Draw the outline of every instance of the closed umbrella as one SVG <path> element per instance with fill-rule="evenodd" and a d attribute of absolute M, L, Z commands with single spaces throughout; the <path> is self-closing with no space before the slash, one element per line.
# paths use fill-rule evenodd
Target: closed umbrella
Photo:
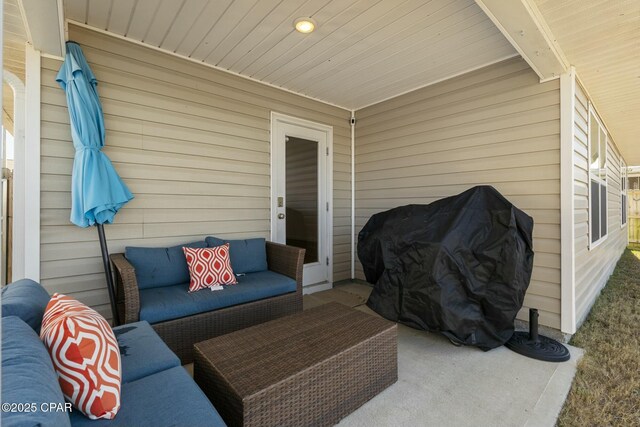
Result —
<path fill-rule="evenodd" d="M 71 223 L 81 227 L 97 226 L 114 322 L 118 324 L 114 287 L 109 265 L 108 254 L 103 224 L 113 222 L 114 217 L 120 208 L 134 197 L 116 172 L 110 160 L 101 150 L 105 141 L 105 129 L 102 109 L 96 88 L 97 81 L 87 62 L 79 45 L 72 41 L 66 43 L 66 56 L 56 79 L 66 94 L 73 143 L 76 151 L 74 159 L 72 175 L 72 190 Z"/>

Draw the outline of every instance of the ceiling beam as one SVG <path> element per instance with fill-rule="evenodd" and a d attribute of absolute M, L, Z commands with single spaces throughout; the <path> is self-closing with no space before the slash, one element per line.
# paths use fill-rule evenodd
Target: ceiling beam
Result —
<path fill-rule="evenodd" d="M 44 54 L 59 57 L 63 57 L 65 53 L 64 9 L 62 4 L 62 0 L 49 1 L 35 0 L 19 0 L 20 7 L 22 12 L 29 43 L 37 50 Z"/>
<path fill-rule="evenodd" d="M 537 74 L 541 81 L 557 78 L 569 69 L 569 63 L 533 0 L 474 0 Z"/>

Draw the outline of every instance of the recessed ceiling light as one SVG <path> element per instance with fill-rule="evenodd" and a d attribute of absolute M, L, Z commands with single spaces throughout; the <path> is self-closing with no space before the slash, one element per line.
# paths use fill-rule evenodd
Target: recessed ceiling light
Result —
<path fill-rule="evenodd" d="M 302 17 L 295 20 L 294 25 L 296 30 L 301 33 L 306 34 L 313 32 L 316 26 L 316 22 L 312 18 Z"/>

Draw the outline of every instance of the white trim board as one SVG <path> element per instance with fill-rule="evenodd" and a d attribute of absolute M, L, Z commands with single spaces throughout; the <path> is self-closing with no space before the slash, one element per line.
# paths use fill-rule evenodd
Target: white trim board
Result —
<path fill-rule="evenodd" d="M 61 56 L 64 56 L 66 52 L 67 30 L 67 26 L 65 22 L 64 11 L 64 7 L 63 0 L 56 0 L 57 6 L 57 12 L 59 32 L 59 40 L 61 47 Z"/>
<path fill-rule="evenodd" d="M 26 172 L 27 152 L 25 148 L 25 86 L 21 79 L 7 70 L 3 70 L 3 80 L 11 87 L 14 97 L 14 127 L 13 131 L 14 141 L 14 168 L 13 191 L 13 220 L 12 233 L 13 237 L 12 252 L 12 274 L 13 280 L 25 278 L 25 232 L 26 228 L 25 219 L 27 186 L 26 185 Z"/>
<path fill-rule="evenodd" d="M 27 32 L 28 40 L 37 50 L 51 54 L 63 56 L 65 51 L 65 45 L 63 19 L 64 8 L 61 0 L 51 0 L 47 1 L 37 0 L 20 0 L 21 7 L 21 11 Z"/>
<path fill-rule="evenodd" d="M 569 66 L 567 59 L 534 2 L 530 0 L 513 1 L 495 0 L 475 0 L 476 4 L 480 7 L 504 36 L 526 61 L 539 77 L 542 82 L 552 78 L 556 78 L 567 71 Z"/>
<path fill-rule="evenodd" d="M 355 173 L 355 126 L 356 122 L 355 109 L 351 114 L 350 128 L 351 132 L 351 154 L 350 158 L 351 178 L 351 197 L 350 204 L 351 202 L 350 223 L 350 231 L 351 237 L 350 241 L 351 245 L 350 250 L 350 279 L 355 279 L 356 248 L 355 231 L 355 180 L 356 182 Z"/>
<path fill-rule="evenodd" d="M 576 330 L 575 262 L 575 247 L 574 190 L 574 158 L 573 149 L 575 134 L 575 109 L 576 79 L 575 68 L 571 67 L 568 72 L 560 76 L 560 162 L 561 219 L 561 332 L 573 334 Z"/>
<path fill-rule="evenodd" d="M 40 143 L 41 111 L 41 59 L 40 52 L 27 43 L 25 55 L 26 78 L 25 93 L 25 117 L 25 152 L 29 154 L 25 159 L 25 209 L 24 213 L 25 227 L 25 255 L 24 260 L 25 266 L 24 277 L 40 282 L 40 156 L 41 147 Z"/>

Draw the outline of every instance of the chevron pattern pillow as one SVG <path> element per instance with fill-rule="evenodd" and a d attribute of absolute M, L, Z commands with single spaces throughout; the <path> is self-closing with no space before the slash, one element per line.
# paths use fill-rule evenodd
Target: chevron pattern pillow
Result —
<path fill-rule="evenodd" d="M 40 336 L 48 350 L 58 377 L 59 383 L 65 398 L 90 419 L 113 419 L 120 408 L 121 380 L 121 362 L 118 344 L 112 329 L 104 318 L 97 312 L 71 297 L 55 293 L 46 308 L 42 323 Z"/>
<path fill-rule="evenodd" d="M 190 274 L 190 279 L 189 292 L 193 292 L 214 286 L 238 284 L 231 266 L 229 251 L 229 243 L 224 244 L 213 248 L 193 248 L 183 247 Z"/>

